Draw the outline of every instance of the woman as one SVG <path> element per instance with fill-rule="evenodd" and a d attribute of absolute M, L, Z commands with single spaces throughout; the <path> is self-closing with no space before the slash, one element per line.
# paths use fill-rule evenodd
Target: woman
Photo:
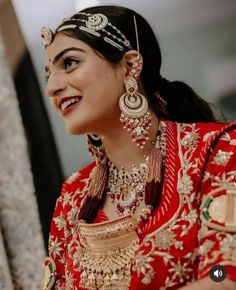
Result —
<path fill-rule="evenodd" d="M 180 81 L 170 82 L 160 76 L 161 57 L 158 43 L 152 30 L 143 17 L 130 9 L 114 6 L 101 6 L 86 9 L 64 20 L 53 33 L 49 28 L 42 28 L 42 39 L 46 47 L 46 65 L 47 83 L 46 92 L 55 108 L 62 117 L 69 132 L 76 135 L 88 134 L 88 149 L 96 161 L 69 177 L 62 186 L 62 193 L 58 200 L 52 222 L 49 245 L 50 257 L 45 260 L 45 276 L 42 289 L 128 289 L 236 289 L 236 222 L 234 213 L 236 196 L 236 124 L 217 124 L 209 105 L 196 95 L 190 87 Z M 209 269 L 216 264 L 224 265 L 228 276 L 222 283 L 214 283 L 209 277 Z"/>

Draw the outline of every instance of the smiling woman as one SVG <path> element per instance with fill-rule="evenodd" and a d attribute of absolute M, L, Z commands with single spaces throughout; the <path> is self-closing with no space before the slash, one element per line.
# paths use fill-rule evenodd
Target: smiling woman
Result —
<path fill-rule="evenodd" d="M 119 114 L 118 110 L 113 110 L 116 108 L 115 104 L 117 98 L 122 94 L 123 86 L 121 82 L 117 82 L 118 77 L 109 63 L 104 61 L 90 46 L 83 42 L 59 33 L 52 43 L 46 48 L 46 72 L 48 80 L 46 88 L 47 95 L 51 97 L 52 104 L 64 118 L 65 124 L 68 131 L 74 134 L 97 133 L 112 124 L 108 120 L 114 113 Z M 115 99 L 113 96 L 115 91 L 117 95 Z M 99 122 L 95 121 L 99 118 Z M 95 130 L 95 123 L 97 128 Z"/>
<path fill-rule="evenodd" d="M 42 289 L 146 289 L 207 289 L 234 289 L 236 281 L 236 261 L 235 257 L 236 221 L 234 213 L 236 206 L 236 161 L 236 123 L 218 124 L 208 103 L 201 99 L 187 84 L 177 81 L 170 82 L 160 75 L 161 57 L 159 45 L 151 28 L 143 17 L 130 9 L 116 6 L 99 6 L 86 9 L 64 20 L 54 32 L 48 28 L 42 28 L 42 39 L 45 45 L 45 64 L 47 80 L 46 91 L 53 105 L 64 121 L 66 128 L 71 134 L 88 136 L 88 149 L 95 159 L 93 163 L 75 173 L 64 182 L 61 194 L 57 202 L 52 222 L 49 243 L 49 256 L 45 261 L 45 276 Z M 223 264 L 227 270 L 227 279 L 216 285 L 208 277 L 210 268 L 216 264 Z M 221 215 L 218 210 L 222 203 Z"/>

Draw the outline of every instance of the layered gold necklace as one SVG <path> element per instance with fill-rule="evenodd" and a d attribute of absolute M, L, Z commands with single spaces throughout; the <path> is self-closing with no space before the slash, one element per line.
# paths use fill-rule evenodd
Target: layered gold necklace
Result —
<path fill-rule="evenodd" d="M 106 290 L 126 290 L 130 287 L 132 266 L 134 262 L 135 254 L 139 246 L 139 237 L 137 233 L 137 225 L 140 219 L 147 220 L 150 216 L 152 212 L 152 205 L 147 203 L 140 214 L 136 219 L 134 214 L 141 202 L 144 202 L 146 185 L 152 182 L 160 183 L 161 177 L 163 148 L 160 131 L 158 134 L 155 146 L 144 160 L 139 166 L 133 166 L 130 172 L 125 171 L 124 168 L 118 169 L 108 160 L 108 165 L 109 176 L 107 186 L 107 193 L 108 197 L 115 204 L 117 212 L 120 216 L 118 219 L 106 221 L 107 222 L 89 224 L 82 222 L 79 225 L 78 229 L 81 245 L 81 256 L 79 260 L 79 268 L 81 273 L 80 287 L 93 290 L 97 289 Z"/>

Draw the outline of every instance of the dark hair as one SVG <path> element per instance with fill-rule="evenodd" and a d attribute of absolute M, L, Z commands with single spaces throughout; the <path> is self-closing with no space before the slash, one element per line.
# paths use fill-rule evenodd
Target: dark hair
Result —
<path fill-rule="evenodd" d="M 134 16 L 135 15 L 137 24 L 139 43 L 139 50 L 143 58 L 143 68 L 141 74 L 141 81 L 150 106 L 158 118 L 164 118 L 171 121 L 191 123 L 192 122 L 208 122 L 215 121 L 215 117 L 209 104 L 196 94 L 192 88 L 183 82 L 177 81 L 170 82 L 161 77 L 160 72 L 162 59 L 159 45 L 156 37 L 151 27 L 143 17 L 134 11 L 125 7 L 115 6 L 97 6 L 82 10 L 83 13 L 101 13 L 107 16 L 109 21 L 123 33 L 130 42 L 133 49 L 137 49 L 137 42 L 135 33 Z M 129 48 L 124 46 L 124 50 L 121 51 L 106 42 L 100 37 L 95 36 L 79 29 L 67 29 L 60 32 L 66 35 L 83 41 L 102 55 L 108 61 L 115 64 L 120 61 Z M 157 91 L 166 103 L 166 109 L 162 110 L 157 98 Z M 72 17 L 80 19 L 81 15 L 77 13 Z M 69 19 L 68 24 L 71 24 Z"/>
<path fill-rule="evenodd" d="M 209 104 L 197 95 L 190 86 L 180 81 L 168 81 L 160 75 L 161 61 L 162 63 L 160 48 L 155 35 L 151 27 L 143 17 L 130 9 L 118 6 L 97 6 L 85 9 L 81 12 L 90 14 L 101 13 L 107 16 L 109 22 L 123 33 L 130 42 L 132 48 L 137 50 L 137 41 L 135 31 L 134 14 L 136 19 L 139 42 L 139 51 L 143 58 L 143 68 L 141 74 L 142 85 L 150 106 L 158 118 L 163 118 L 171 121 L 191 123 L 192 122 L 208 122 L 215 121 L 214 115 Z M 98 37 L 83 30 L 82 29 L 66 29 L 59 32 L 71 37 L 82 40 L 96 51 L 112 64 L 118 64 L 124 55 L 130 48 L 124 45 L 122 51 L 104 41 L 103 37 Z M 96 215 L 97 211 L 104 200 L 106 188 L 105 184 L 100 198 L 88 195 L 81 208 L 79 215 L 79 219 L 83 219 L 88 222 L 92 222 Z M 162 183 L 159 184 L 153 181 L 145 186 L 145 202 L 156 208 L 159 204 L 161 196 L 162 187 Z M 84 15 L 77 13 L 72 18 L 77 20 L 68 20 L 60 25 L 58 29 L 64 25 L 78 24 L 79 19 L 82 18 L 81 25 L 85 20 Z M 167 105 L 163 109 L 163 103 Z"/>

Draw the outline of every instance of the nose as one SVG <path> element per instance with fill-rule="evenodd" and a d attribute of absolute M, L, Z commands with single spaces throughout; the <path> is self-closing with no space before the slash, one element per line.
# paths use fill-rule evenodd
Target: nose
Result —
<path fill-rule="evenodd" d="M 61 92 L 63 92 L 66 88 L 66 86 L 65 79 L 59 75 L 51 73 L 48 79 L 47 84 L 45 89 L 46 93 L 49 97 L 54 97 L 59 96 Z"/>

